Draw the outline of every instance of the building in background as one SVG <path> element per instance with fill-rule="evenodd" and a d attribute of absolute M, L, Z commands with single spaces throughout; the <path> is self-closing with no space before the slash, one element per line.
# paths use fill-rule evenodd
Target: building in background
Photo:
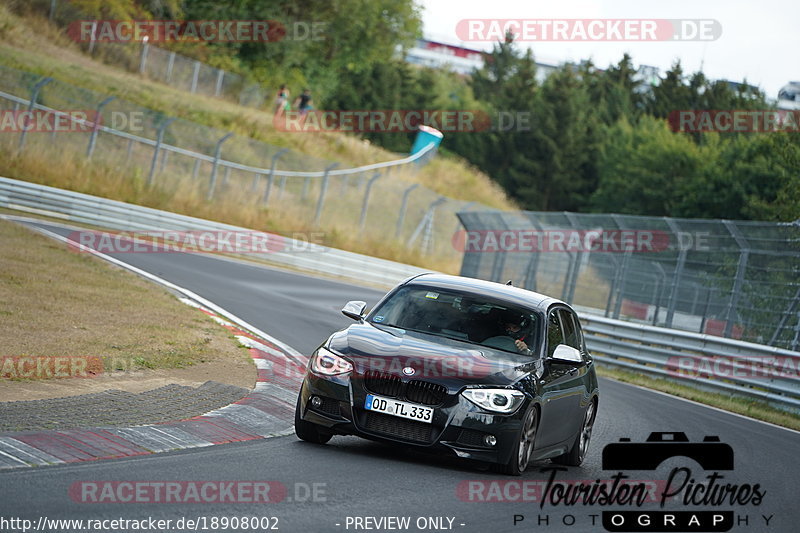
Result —
<path fill-rule="evenodd" d="M 779 109 L 790 110 L 800 110 L 800 81 L 792 81 L 780 89 L 778 96 L 777 106 Z"/>
<path fill-rule="evenodd" d="M 447 69 L 462 75 L 469 75 L 476 69 L 482 68 L 484 62 L 482 50 L 473 49 L 459 44 L 450 44 L 440 40 L 434 40 L 430 37 L 416 40 L 415 46 L 406 51 L 405 60 L 409 63 L 426 67 Z M 558 67 L 554 65 L 537 62 L 537 78 L 539 83 Z"/>

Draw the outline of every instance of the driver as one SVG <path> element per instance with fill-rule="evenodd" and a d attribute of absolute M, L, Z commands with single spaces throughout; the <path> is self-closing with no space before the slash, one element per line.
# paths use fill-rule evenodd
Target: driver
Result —
<path fill-rule="evenodd" d="M 529 333 L 526 329 L 529 324 L 529 320 L 525 315 L 518 313 L 509 311 L 503 318 L 501 324 L 503 330 L 503 334 L 512 338 L 519 352 L 525 355 L 531 355 L 532 351 L 525 341 Z"/>

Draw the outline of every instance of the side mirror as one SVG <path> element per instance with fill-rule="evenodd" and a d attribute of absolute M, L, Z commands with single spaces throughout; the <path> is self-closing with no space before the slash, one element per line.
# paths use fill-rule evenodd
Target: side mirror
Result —
<path fill-rule="evenodd" d="M 354 320 L 361 321 L 363 318 L 366 307 L 366 302 L 360 301 L 349 301 L 341 310 L 342 314 Z"/>
<path fill-rule="evenodd" d="M 555 362 L 560 363 L 573 364 L 578 365 L 584 362 L 579 350 L 564 344 L 559 344 L 556 348 L 551 358 L 550 359 Z"/>

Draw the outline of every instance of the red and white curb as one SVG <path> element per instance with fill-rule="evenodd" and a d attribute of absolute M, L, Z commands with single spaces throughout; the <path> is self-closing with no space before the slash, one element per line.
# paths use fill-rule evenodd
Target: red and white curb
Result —
<path fill-rule="evenodd" d="M 171 422 L 122 428 L 108 427 L 0 433 L 0 470 L 95 460 L 127 457 L 234 442 L 246 441 L 290 434 L 293 430 L 295 401 L 299 391 L 308 359 L 292 348 L 213 303 L 190 291 L 152 274 L 107 255 L 85 247 L 60 235 L 41 228 L 31 228 L 59 241 L 83 248 L 89 253 L 129 270 L 183 295 L 181 301 L 195 307 L 234 333 L 242 344 L 248 347 L 256 365 L 258 376 L 255 388 L 246 396 L 237 402 L 194 418 Z M 3 216 L 8 219 L 38 221 L 21 217 Z"/>
<path fill-rule="evenodd" d="M 80 429 L 18 432 L 0 435 L 0 469 L 8 469 L 85 461 L 126 457 L 233 442 L 238 442 L 290 434 L 293 429 L 295 403 L 307 362 L 307 358 L 286 352 L 278 346 L 245 331 L 206 308 L 189 300 L 183 299 L 234 333 L 241 344 L 248 347 L 256 366 L 258 375 L 255 388 L 239 401 L 197 417 L 173 422 L 120 428 L 105 427 Z"/>

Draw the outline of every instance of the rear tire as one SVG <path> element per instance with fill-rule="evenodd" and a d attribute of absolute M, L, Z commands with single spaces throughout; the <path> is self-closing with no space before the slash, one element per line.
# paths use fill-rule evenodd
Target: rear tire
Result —
<path fill-rule="evenodd" d="M 326 444 L 332 437 L 332 433 L 315 424 L 302 420 L 301 415 L 301 410 L 300 395 L 298 398 L 296 406 L 294 427 L 297 437 L 304 441 L 319 444 Z"/>
<path fill-rule="evenodd" d="M 584 460 L 589 444 L 596 416 L 596 404 L 593 400 L 586 410 L 583 423 L 581 429 L 576 438 L 571 449 L 568 453 L 555 458 L 551 461 L 555 463 L 570 466 L 580 466 Z"/>
<path fill-rule="evenodd" d="M 491 467 L 493 471 L 501 474 L 513 476 L 519 476 L 528 468 L 533 451 L 539 422 L 537 408 L 533 405 L 531 405 L 523 418 L 523 423 L 515 445 L 508 463 L 504 464 L 492 464 Z"/>

